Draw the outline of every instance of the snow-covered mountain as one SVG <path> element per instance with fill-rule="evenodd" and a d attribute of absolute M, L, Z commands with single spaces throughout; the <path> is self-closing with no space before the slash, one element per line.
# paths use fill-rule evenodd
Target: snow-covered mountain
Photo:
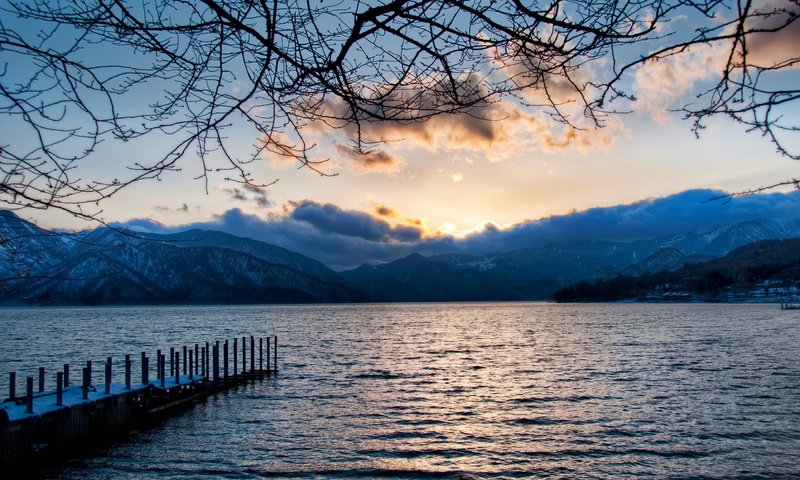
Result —
<path fill-rule="evenodd" d="M 362 300 L 361 294 L 345 284 L 336 273 L 316 261 L 290 251 L 264 243 L 215 232 L 192 231 L 170 236 L 147 236 L 106 228 L 72 234 L 58 233 L 40 229 L 9 212 L 4 212 L 0 220 L 0 234 L 5 242 L 0 250 L 0 270 L 3 274 L 0 301 L 16 303 L 72 304 L 242 303 L 349 302 Z"/>
<path fill-rule="evenodd" d="M 374 266 L 365 265 L 342 274 L 354 287 L 363 291 L 374 301 L 431 300 L 522 300 L 549 299 L 559 287 L 580 281 L 610 277 L 618 273 L 637 275 L 664 270 L 676 270 L 688 262 L 695 262 L 722 256 L 739 247 L 760 240 L 800 237 L 800 222 L 794 221 L 781 223 L 765 220 L 744 222 L 731 225 L 665 237 L 627 242 L 588 241 L 565 244 L 552 244 L 547 246 L 479 256 L 461 255 L 436 255 L 429 257 L 414 255 L 385 264 Z"/>

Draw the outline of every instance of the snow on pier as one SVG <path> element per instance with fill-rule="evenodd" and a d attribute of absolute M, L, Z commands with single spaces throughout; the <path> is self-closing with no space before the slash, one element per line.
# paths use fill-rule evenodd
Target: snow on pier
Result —
<path fill-rule="evenodd" d="M 9 372 L 8 397 L 0 405 L 0 462 L 12 463 L 58 447 L 68 441 L 91 435 L 109 433 L 169 410 L 258 378 L 277 373 L 277 337 L 256 338 L 251 336 L 204 345 L 196 344 L 192 347 L 170 348 L 169 352 L 158 350 L 155 356 L 155 378 L 151 378 L 150 357 L 142 351 L 137 367 L 137 379 L 133 378 L 134 363 L 129 355 L 125 356 L 123 373 L 114 374 L 112 357 L 99 364 L 103 373 L 103 383 L 93 384 L 93 364 L 89 361 L 82 369 L 82 380 L 74 385 L 70 380 L 70 364 L 65 364 L 63 370 L 56 372 L 55 390 L 45 389 L 45 368 L 39 368 L 38 388 L 34 390 L 34 377 L 26 377 L 24 391 L 18 391 L 16 373 Z M 115 377 L 124 379 L 124 383 L 113 383 Z"/>

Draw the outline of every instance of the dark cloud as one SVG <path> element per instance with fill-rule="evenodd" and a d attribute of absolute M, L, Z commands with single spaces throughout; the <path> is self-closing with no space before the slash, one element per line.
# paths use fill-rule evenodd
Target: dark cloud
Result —
<path fill-rule="evenodd" d="M 265 218 L 245 213 L 239 209 L 231 209 L 209 221 L 175 227 L 167 227 L 152 219 L 132 219 L 126 225 L 137 230 L 166 233 L 194 228 L 216 230 L 281 246 L 316 259 L 336 269 L 353 268 L 361 264 L 386 262 L 415 253 L 426 255 L 445 253 L 481 254 L 539 247 L 555 243 L 566 244 L 586 240 L 627 241 L 673 235 L 756 219 L 786 220 L 800 218 L 800 192 L 752 195 L 734 199 L 726 203 L 722 201 L 702 203 L 723 192 L 709 190 L 693 190 L 665 197 L 642 200 L 630 204 L 599 208 L 522 222 L 506 229 L 489 224 L 481 231 L 462 239 L 444 236 L 426 237 L 418 226 L 407 224 L 392 225 L 371 213 L 343 209 L 333 204 L 322 204 L 308 200 L 286 204 L 283 215 Z"/>
<path fill-rule="evenodd" d="M 374 213 L 379 216 L 387 217 L 391 218 L 395 218 L 399 216 L 398 212 L 390 207 L 383 205 L 377 205 L 374 209 Z"/>
<path fill-rule="evenodd" d="M 255 185 L 247 184 L 242 184 L 241 188 L 235 187 L 222 189 L 233 201 L 247 202 L 252 201 L 259 207 L 266 207 L 272 205 L 267 196 L 267 191 L 263 188 Z"/>
<path fill-rule="evenodd" d="M 340 145 L 336 145 L 335 150 L 339 155 L 349 160 L 358 169 L 364 171 L 373 171 L 392 172 L 397 170 L 405 164 L 403 160 L 383 150 L 375 150 L 362 153 L 350 147 Z"/>
<path fill-rule="evenodd" d="M 321 204 L 308 200 L 294 204 L 294 209 L 290 215 L 291 219 L 304 221 L 312 225 L 321 232 L 361 238 L 372 241 L 383 242 L 405 242 L 418 241 L 422 236 L 422 231 L 416 227 L 406 226 L 392 226 L 387 222 L 364 212 L 349 210 L 344 210 L 333 204 Z"/>

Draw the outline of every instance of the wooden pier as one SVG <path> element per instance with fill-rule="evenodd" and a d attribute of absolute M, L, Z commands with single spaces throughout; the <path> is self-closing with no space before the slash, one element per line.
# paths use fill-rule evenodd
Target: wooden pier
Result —
<path fill-rule="evenodd" d="M 800 310 L 800 304 L 796 299 L 792 300 L 786 299 L 781 299 L 780 306 L 781 310 Z"/>
<path fill-rule="evenodd" d="M 55 376 L 55 389 L 46 390 L 45 369 L 40 366 L 37 379 L 31 376 L 26 377 L 23 392 L 17 392 L 16 372 L 9 373 L 8 397 L 0 406 L 0 462 L 4 464 L 14 463 L 57 449 L 70 441 L 89 437 L 96 438 L 133 426 L 178 407 L 190 405 L 195 401 L 255 379 L 277 373 L 278 351 L 277 337 L 256 338 L 243 336 L 232 340 L 220 341 L 155 352 L 155 377 L 151 378 L 151 358 L 143 351 L 139 357 L 137 377 L 133 377 L 134 363 L 130 355 L 125 355 L 122 374 L 117 374 L 125 383 L 113 383 L 113 360 L 109 356 L 100 366 L 103 382 L 95 385 L 92 361 L 82 367 L 80 384 L 73 384 L 70 377 L 70 365 L 66 364 Z"/>

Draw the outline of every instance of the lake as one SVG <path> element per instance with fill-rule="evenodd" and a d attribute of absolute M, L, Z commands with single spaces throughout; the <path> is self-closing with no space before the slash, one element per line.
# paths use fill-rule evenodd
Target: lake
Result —
<path fill-rule="evenodd" d="M 780 311 L 776 305 L 475 303 L 457 304 L 0 309 L 2 394 L 7 392 L 7 372 L 16 370 L 19 378 L 35 374 L 39 365 L 54 373 L 66 360 L 77 370 L 86 360 L 103 361 L 108 354 L 119 360 L 128 352 L 138 364 L 138 352 L 250 335 L 279 337 L 279 375 L 208 398 L 188 411 L 43 472 L 45 478 L 250 478 L 273 477 L 316 478 L 549 478 L 795 478 L 800 475 L 800 311 Z"/>

